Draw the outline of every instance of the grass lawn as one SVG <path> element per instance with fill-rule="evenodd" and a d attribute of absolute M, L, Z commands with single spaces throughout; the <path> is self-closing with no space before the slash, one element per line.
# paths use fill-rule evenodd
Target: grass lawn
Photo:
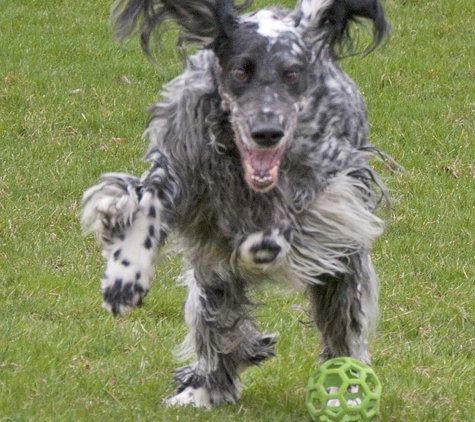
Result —
<path fill-rule="evenodd" d="M 244 374 L 245 390 L 239 404 L 222 406 L 210 412 L 191 408 L 170 409 L 162 407 L 160 400 L 172 393 L 171 372 L 176 366 L 172 352 L 186 334 L 180 307 L 186 292 L 174 282 L 180 270 L 179 261 L 164 256 L 157 267 L 157 281 L 143 308 L 116 320 L 100 308 L 99 279 L 104 267 L 99 250 L 92 238 L 83 238 L 78 221 L 82 191 L 96 183 L 102 172 L 123 171 L 139 175 L 148 167 L 140 160 L 148 144 L 140 136 L 146 120 L 145 108 L 157 98 L 161 85 L 181 71 L 182 63 L 170 40 L 159 57 L 158 70 L 144 59 L 135 40 L 122 48 L 112 39 L 108 25 L 110 0 L 89 1 L 2 0 L 0 10 L 0 421 L 277 421 L 309 421 L 304 401 L 306 381 L 315 368 L 319 337 L 314 330 L 300 323 L 308 317 L 298 309 L 306 304 L 302 294 L 283 295 L 266 288 L 259 299 L 267 304 L 257 310 L 260 323 L 268 332 L 281 332 L 276 358 Z M 389 44 L 372 55 L 345 60 L 342 65 L 358 83 L 368 104 L 371 124 L 371 141 L 397 160 L 406 171 L 390 173 L 377 163 L 391 192 L 393 210 L 389 228 L 375 246 L 374 261 L 381 281 L 381 311 L 378 336 L 372 348 L 374 367 L 383 385 L 380 421 L 475 422 L 473 379 L 475 375 L 475 74 L 475 2 L 471 0 L 386 0 L 385 4 L 393 29 Z M 295 2 L 281 0 L 289 6 Z"/>

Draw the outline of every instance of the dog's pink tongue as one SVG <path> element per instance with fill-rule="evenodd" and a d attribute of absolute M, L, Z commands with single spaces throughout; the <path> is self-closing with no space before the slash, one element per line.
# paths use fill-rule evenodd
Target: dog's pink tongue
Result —
<path fill-rule="evenodd" d="M 267 173 L 277 164 L 273 162 L 277 151 L 267 150 L 249 150 L 249 156 L 251 165 L 256 172 L 261 173 Z"/>
<path fill-rule="evenodd" d="M 274 187 L 278 180 L 278 170 L 282 153 L 280 150 L 249 150 L 247 159 L 245 161 L 246 179 L 248 183 L 254 190 L 262 192 L 268 191 Z"/>

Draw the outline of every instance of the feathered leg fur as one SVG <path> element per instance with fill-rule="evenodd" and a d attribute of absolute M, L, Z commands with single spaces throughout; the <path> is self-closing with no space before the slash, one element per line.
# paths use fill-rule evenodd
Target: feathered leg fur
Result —
<path fill-rule="evenodd" d="M 150 282 L 153 276 L 153 262 L 158 245 L 163 241 L 168 231 L 168 208 L 165 199 L 170 177 L 166 178 L 166 168 L 163 164 L 163 156 L 156 155 L 152 160 L 152 167 L 142 180 L 129 175 L 116 173 L 103 175 L 101 183 L 87 190 L 83 197 L 83 215 L 82 222 L 87 231 L 95 231 L 99 236 L 103 249 L 103 256 L 106 261 L 106 269 L 101 281 L 101 290 L 104 299 L 103 307 L 115 315 L 119 314 L 123 315 L 137 306 L 140 306 L 150 287 Z"/>
<path fill-rule="evenodd" d="M 256 365 L 274 355 L 275 336 L 258 333 L 248 314 L 249 302 L 246 296 L 242 280 L 226 279 L 214 272 L 205 272 L 202 268 L 187 271 L 188 294 L 185 305 L 185 317 L 189 330 L 189 334 L 183 345 L 182 357 L 186 357 L 190 354 L 196 354 L 196 361 L 175 371 L 175 380 L 179 385 L 177 394 L 164 402 L 169 405 L 177 405 L 192 404 L 198 407 L 209 407 L 226 402 L 234 403 L 239 399 L 241 391 L 239 379 L 239 374 L 249 366 Z"/>
<path fill-rule="evenodd" d="M 367 348 L 367 334 L 375 324 L 377 316 L 377 281 L 368 254 L 362 253 L 350 257 L 350 264 L 351 272 L 337 276 L 328 276 L 321 277 L 323 283 L 319 285 L 313 285 L 308 288 L 311 310 L 316 324 L 321 334 L 320 351 L 320 361 L 322 362 L 335 357 L 350 356 L 370 365 L 370 355 Z"/>

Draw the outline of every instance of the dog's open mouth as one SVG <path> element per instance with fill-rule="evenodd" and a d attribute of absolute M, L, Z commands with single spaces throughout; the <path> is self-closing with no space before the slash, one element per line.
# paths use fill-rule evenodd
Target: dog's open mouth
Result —
<path fill-rule="evenodd" d="M 286 148 L 286 143 L 276 148 L 270 149 L 253 149 L 245 147 L 242 142 L 238 142 L 242 162 L 245 172 L 245 177 L 246 181 L 252 189 L 258 192 L 266 192 L 274 188 L 278 181 L 279 166 Z"/>

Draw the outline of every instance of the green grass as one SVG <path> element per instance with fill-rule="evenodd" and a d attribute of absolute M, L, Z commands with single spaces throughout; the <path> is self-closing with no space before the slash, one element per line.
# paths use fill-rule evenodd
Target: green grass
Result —
<path fill-rule="evenodd" d="M 180 72 L 183 63 L 171 43 L 160 56 L 156 71 L 144 58 L 135 42 L 121 48 L 113 41 L 108 26 L 109 0 L 90 2 L 32 0 L 28 2 L 0 0 L 0 421 L 242 421 L 309 421 L 303 400 L 306 382 L 314 368 L 318 347 L 316 332 L 299 323 L 307 318 L 291 305 L 306 305 L 302 294 L 283 296 L 266 289 L 262 294 L 267 305 L 258 310 L 260 324 L 268 331 L 279 331 L 278 357 L 243 376 L 246 387 L 241 401 L 235 406 L 224 406 L 209 412 L 190 408 L 166 409 L 160 401 L 172 392 L 173 349 L 186 335 L 180 307 L 186 292 L 173 281 L 180 271 L 179 262 L 165 257 L 157 268 L 157 282 L 144 307 L 121 319 L 113 319 L 100 308 L 98 281 L 103 269 L 99 249 L 91 238 L 83 238 L 78 222 L 81 195 L 103 172 L 120 171 L 140 174 L 147 168 L 141 158 L 147 146 L 140 136 L 146 120 L 143 110 L 157 98 L 161 84 Z M 371 122 L 371 142 L 393 156 L 406 170 L 392 174 L 380 168 L 393 198 L 393 212 L 388 230 L 375 247 L 374 259 L 381 282 L 381 313 L 378 336 L 373 346 L 374 365 L 383 385 L 381 421 L 440 421 L 462 422 L 475 420 L 472 379 L 475 372 L 475 200 L 475 108 L 473 47 L 475 43 L 475 2 L 466 0 L 386 0 L 386 8 L 394 29 L 388 45 L 370 56 L 343 61 L 343 65 L 360 86 L 368 104 Z"/>

